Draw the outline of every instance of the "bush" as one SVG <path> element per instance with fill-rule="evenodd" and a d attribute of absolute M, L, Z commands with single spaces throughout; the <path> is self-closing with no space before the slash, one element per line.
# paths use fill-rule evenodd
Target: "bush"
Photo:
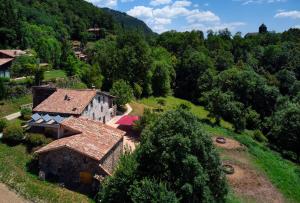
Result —
<path fill-rule="evenodd" d="M 164 99 L 158 99 L 157 101 L 157 105 L 158 104 L 162 106 L 166 106 L 166 100 Z"/>
<path fill-rule="evenodd" d="M 135 83 L 133 89 L 135 98 L 139 99 L 141 96 L 143 92 L 143 89 L 139 84 Z"/>
<path fill-rule="evenodd" d="M 25 108 L 21 110 L 21 118 L 24 120 L 30 120 L 31 119 L 32 111 L 30 109 L 26 108 Z"/>
<path fill-rule="evenodd" d="M 6 129 L 7 125 L 7 120 L 5 119 L 0 119 L 0 132 L 2 132 L 5 127 Z"/>
<path fill-rule="evenodd" d="M 186 102 L 180 104 L 176 107 L 179 109 L 186 110 L 186 111 L 190 111 L 192 107 L 192 105 L 190 103 Z"/>
<path fill-rule="evenodd" d="M 28 134 L 26 138 L 26 141 L 29 146 L 33 147 L 37 147 L 43 145 L 49 144 L 52 140 L 50 138 L 46 138 L 43 134 Z"/>
<path fill-rule="evenodd" d="M 253 134 L 253 136 L 256 141 L 264 143 L 268 141 L 268 140 L 263 134 L 260 130 L 255 130 Z"/>
<path fill-rule="evenodd" d="M 117 97 L 116 100 L 116 102 L 118 106 L 122 106 L 129 102 L 133 99 L 133 91 L 131 87 L 128 82 L 123 80 L 119 80 L 114 83 L 110 91 L 111 94 Z"/>
<path fill-rule="evenodd" d="M 3 134 L 3 139 L 8 142 L 11 143 L 18 143 L 22 141 L 24 137 L 24 131 L 20 124 L 18 123 L 10 123 L 5 129 L 4 127 Z"/>

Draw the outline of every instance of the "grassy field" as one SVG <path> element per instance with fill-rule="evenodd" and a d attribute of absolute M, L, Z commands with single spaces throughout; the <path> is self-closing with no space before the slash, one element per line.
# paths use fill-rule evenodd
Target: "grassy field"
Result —
<path fill-rule="evenodd" d="M 143 113 L 144 108 L 148 108 L 153 109 L 162 107 L 164 110 L 168 110 L 173 109 L 180 105 L 181 104 L 187 104 L 191 106 L 191 111 L 197 116 L 202 119 L 208 119 L 214 122 L 214 119 L 208 118 L 208 116 L 209 112 L 204 109 L 204 107 L 195 105 L 192 103 L 185 100 L 169 96 L 169 97 L 164 98 L 160 97 L 159 98 L 151 97 L 142 99 L 136 102 L 132 102 L 131 105 L 133 106 L 133 110 L 132 115 L 142 115 Z M 230 129 L 232 129 L 232 125 L 226 121 L 222 120 L 221 122 L 221 126 Z M 166 103 L 164 107 L 158 104 L 158 100 L 162 100 L 161 99 L 165 100 Z"/>
<path fill-rule="evenodd" d="M 32 95 L 27 95 L 16 99 L 4 100 L 0 101 L 0 118 L 1 118 L 7 115 L 20 111 L 20 106 L 24 104 L 32 103 Z"/>
<path fill-rule="evenodd" d="M 4 144 L 0 142 L 0 181 L 4 183 L 10 187 L 18 193 L 27 199 L 36 202 L 92 202 L 92 200 L 83 195 L 76 193 L 60 187 L 58 185 L 42 181 L 38 179 L 37 175 L 33 174 L 28 171 L 28 165 L 32 159 L 32 155 L 28 154 L 25 145 L 20 145 L 11 147 Z"/>
<path fill-rule="evenodd" d="M 234 138 L 235 139 L 247 147 L 247 153 L 248 153 L 252 163 L 251 163 L 255 169 L 263 173 L 271 182 L 283 195 L 286 200 L 290 202 L 300 202 L 300 166 L 282 158 L 279 154 L 271 150 L 263 144 L 256 142 L 252 137 L 250 131 L 246 131 L 242 134 L 238 134 L 234 133 L 231 129 L 231 125 L 223 121 L 221 127 L 212 127 L 211 125 L 205 124 L 203 126 L 204 128 L 209 134 Z M 133 110 L 132 114 L 138 115 L 142 114 L 144 108 L 156 108 L 160 106 L 157 103 L 157 98 L 149 98 L 147 99 L 143 99 L 139 101 L 131 103 Z M 165 98 L 166 102 L 166 106 L 162 107 L 166 110 L 171 109 L 175 107 L 180 103 L 184 103 L 187 101 L 171 97 Z M 208 112 L 204 108 L 200 106 L 192 105 L 191 112 L 197 116 L 202 119 L 207 118 Z M 234 194 L 230 193 L 228 197 L 228 202 L 244 202 L 238 199 Z"/>
<path fill-rule="evenodd" d="M 44 74 L 44 80 L 48 81 L 54 79 L 61 78 L 65 78 L 67 77 L 65 71 L 61 70 L 52 70 L 50 71 L 46 71 Z"/>

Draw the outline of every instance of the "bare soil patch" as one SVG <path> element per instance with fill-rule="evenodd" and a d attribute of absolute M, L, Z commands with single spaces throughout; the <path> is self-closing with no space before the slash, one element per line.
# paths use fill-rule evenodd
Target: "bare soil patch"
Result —
<path fill-rule="evenodd" d="M 5 185 L 0 183 L 0 203 L 25 203 L 29 202 L 20 197 L 14 192 L 8 189 L 9 188 Z"/>
<path fill-rule="evenodd" d="M 216 142 L 217 137 L 213 137 L 212 140 L 213 138 L 213 143 L 218 147 L 231 150 L 242 149 L 243 149 L 243 145 L 238 142 L 234 140 L 229 138 L 224 138 L 226 139 L 226 143 L 223 144 Z"/>
<path fill-rule="evenodd" d="M 281 203 L 285 202 L 283 197 L 271 183 L 261 174 L 249 166 L 228 161 L 225 163 L 233 166 L 235 170 L 235 173 L 231 175 L 227 175 L 227 180 L 228 178 L 229 183 L 235 192 L 235 193 L 239 195 L 255 201 L 255 202 L 268 203 Z"/>
<path fill-rule="evenodd" d="M 249 156 L 245 147 L 237 141 L 226 137 L 226 144 L 221 144 L 215 141 L 217 137 L 213 137 L 213 141 L 216 146 L 223 149 L 221 156 L 223 160 L 223 164 L 228 164 L 234 167 L 234 173 L 226 175 L 230 185 L 238 196 L 242 197 L 245 202 L 273 203 L 281 203 L 285 202 L 282 195 L 262 173 L 254 168 L 251 164 L 251 159 Z"/>

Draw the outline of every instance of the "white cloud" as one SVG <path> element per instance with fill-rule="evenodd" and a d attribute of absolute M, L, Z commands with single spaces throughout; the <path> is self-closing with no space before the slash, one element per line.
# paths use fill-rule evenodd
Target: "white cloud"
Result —
<path fill-rule="evenodd" d="M 168 4 L 172 3 L 172 0 L 151 0 L 150 3 L 151 6 L 156 6 Z"/>
<path fill-rule="evenodd" d="M 292 11 L 281 11 L 275 14 L 277 15 L 273 16 L 276 18 L 289 18 L 296 19 L 300 18 L 300 11 L 294 10 Z"/>
<path fill-rule="evenodd" d="M 129 10 L 127 14 L 141 19 L 145 21 L 153 30 L 159 33 L 166 31 L 168 26 L 172 24 L 174 20 L 178 19 L 182 20 L 182 19 L 186 22 L 186 26 L 183 29 L 187 30 L 196 29 L 206 30 L 211 29 L 215 30 L 219 29 L 223 29 L 227 27 L 230 29 L 234 29 L 240 26 L 244 25 L 244 23 L 240 22 L 226 23 L 222 23 L 220 17 L 211 11 L 207 10 L 203 11 L 195 8 L 191 1 L 181 0 L 183 1 L 176 1 L 158 8 L 156 7 L 136 6 Z"/>
<path fill-rule="evenodd" d="M 118 0 L 85 0 L 87 1 L 94 4 L 95 5 L 101 7 L 107 7 L 112 8 L 117 6 L 118 2 Z"/>
<path fill-rule="evenodd" d="M 188 7 L 192 5 L 192 3 L 193 2 L 184 0 L 182 1 L 175 1 L 173 5 L 171 6 L 176 7 Z"/>
<path fill-rule="evenodd" d="M 210 11 L 203 11 L 195 10 L 191 15 L 187 16 L 187 22 L 190 23 L 208 22 L 213 22 L 220 21 L 220 18 L 212 12 Z"/>
<path fill-rule="evenodd" d="M 268 3 L 276 3 L 285 2 L 288 0 L 234 0 L 232 1 L 242 2 L 242 5 L 259 4 Z"/>
<path fill-rule="evenodd" d="M 138 17 L 143 18 L 143 17 L 152 18 L 153 16 L 153 9 L 149 7 L 141 6 L 135 6 L 135 7 L 128 11 L 127 14 L 134 17 Z"/>

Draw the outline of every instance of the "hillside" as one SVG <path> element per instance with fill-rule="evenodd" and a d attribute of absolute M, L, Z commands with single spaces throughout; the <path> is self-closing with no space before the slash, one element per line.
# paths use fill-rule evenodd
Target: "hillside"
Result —
<path fill-rule="evenodd" d="M 138 31 L 145 34 L 146 35 L 153 35 L 154 33 L 144 22 L 138 19 L 128 15 L 125 13 L 114 10 L 107 8 L 103 8 L 103 10 L 111 15 L 116 22 L 120 23 L 122 29 L 129 30 L 133 30 Z"/>
<path fill-rule="evenodd" d="M 36 1 L 20 0 L 6 1 L 0 0 L 0 8 L 3 12 L 3 14 L 0 18 L 1 22 L 0 23 L 1 48 L 14 48 L 18 47 L 24 49 L 33 46 L 30 43 L 30 37 L 26 36 L 29 32 L 44 31 L 42 32 L 47 32 L 47 35 L 55 35 L 55 38 L 60 41 L 70 38 L 73 40 L 86 41 L 90 34 L 86 31 L 90 28 L 98 27 L 105 31 L 105 33 L 118 34 L 121 26 L 125 31 L 132 30 L 136 30 L 141 31 L 142 34 L 153 34 L 152 30 L 143 22 L 139 20 L 116 11 L 99 8 L 83 0 L 34 0 Z M 35 33 L 35 35 L 42 35 L 40 34 Z"/>

